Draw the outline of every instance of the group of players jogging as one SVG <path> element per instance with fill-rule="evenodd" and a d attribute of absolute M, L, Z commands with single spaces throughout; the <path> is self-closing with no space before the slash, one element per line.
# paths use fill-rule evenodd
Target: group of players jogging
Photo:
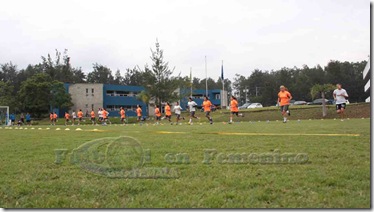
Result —
<path fill-rule="evenodd" d="M 166 119 L 169 123 L 174 124 L 172 120 L 172 111 L 176 115 L 175 124 L 179 124 L 180 120 L 185 120 L 181 112 L 183 109 L 177 101 L 173 107 L 168 101 L 164 107 L 164 115 L 163 117 L 160 107 L 156 105 L 154 110 L 155 124 L 159 125 L 162 119 Z M 287 123 L 287 117 L 291 115 L 289 107 L 292 96 L 286 87 L 282 85 L 278 94 L 277 104 L 280 108 L 281 113 L 283 117 L 283 123 Z M 344 114 L 346 106 L 346 100 L 348 97 L 346 90 L 342 88 L 341 84 L 336 84 L 337 88 L 333 92 L 333 96 L 335 100 L 337 114 L 339 114 L 342 121 L 343 121 L 345 116 Z M 92 125 L 100 124 L 105 125 L 111 121 L 108 119 L 109 113 L 105 108 L 99 108 L 98 113 L 98 122 L 96 122 L 96 115 L 93 109 L 90 115 Z M 244 117 L 244 114 L 240 113 L 239 112 L 238 102 L 236 96 L 231 96 L 230 101 L 230 111 L 229 124 L 233 124 L 233 117 Z M 208 120 L 210 124 L 213 124 L 213 119 L 211 115 L 211 110 L 215 107 L 206 95 L 201 106 L 204 112 L 205 116 Z M 189 112 L 189 119 L 188 124 L 193 124 L 193 119 L 201 119 L 196 116 L 196 111 L 199 105 L 190 97 L 187 104 L 187 109 Z M 67 111 L 65 114 L 65 125 L 67 125 L 71 117 L 72 125 L 74 125 L 77 119 L 79 126 L 83 120 L 83 113 L 81 109 L 77 113 L 73 112 L 71 116 Z M 136 112 L 137 118 L 137 122 L 141 123 L 146 120 L 143 115 L 141 106 L 137 104 Z M 125 109 L 121 107 L 119 113 L 121 120 L 121 124 L 126 125 L 127 122 Z M 51 119 L 51 124 L 55 124 L 57 117 L 56 113 L 51 113 L 50 117 Z"/>

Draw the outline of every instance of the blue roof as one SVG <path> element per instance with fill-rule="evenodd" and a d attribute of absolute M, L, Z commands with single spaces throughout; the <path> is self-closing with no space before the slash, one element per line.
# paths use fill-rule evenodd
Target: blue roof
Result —
<path fill-rule="evenodd" d="M 121 85 L 105 84 L 103 86 L 104 90 L 111 90 L 122 91 L 126 91 L 139 92 L 145 90 L 143 86 L 133 86 Z"/>

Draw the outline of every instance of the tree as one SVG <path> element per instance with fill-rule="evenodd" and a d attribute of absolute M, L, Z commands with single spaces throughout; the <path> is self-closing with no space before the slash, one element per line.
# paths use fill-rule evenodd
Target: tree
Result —
<path fill-rule="evenodd" d="M 113 83 L 114 79 L 112 72 L 108 67 L 96 63 L 92 65 L 94 70 L 87 75 L 87 82 L 92 83 L 98 83 L 109 84 Z"/>
<path fill-rule="evenodd" d="M 66 93 L 62 82 L 52 81 L 50 75 L 43 73 L 39 73 L 26 80 L 22 82 L 21 87 L 18 93 L 18 100 L 21 104 L 21 110 L 27 111 L 32 113 L 39 117 L 43 114 L 47 113 L 50 109 L 50 107 L 57 107 L 69 109 L 72 106 L 70 94 Z"/>
<path fill-rule="evenodd" d="M 156 49 L 154 52 L 151 48 L 151 55 L 152 65 L 150 70 L 146 65 L 143 75 L 144 74 L 146 81 L 146 90 L 149 94 L 151 96 L 156 99 L 155 100 L 156 105 L 166 101 L 173 101 L 179 99 L 175 89 L 179 88 L 179 82 L 178 77 L 180 76 L 174 77 L 172 75 L 175 68 L 169 69 L 168 62 L 165 62 L 164 59 L 163 51 L 160 46 L 157 40 L 156 45 Z"/>
<path fill-rule="evenodd" d="M 16 106 L 16 99 L 14 95 L 13 96 L 14 86 L 12 86 L 10 82 L 8 82 L 0 81 L 0 105 L 5 106 L 9 106 L 11 111 L 13 111 L 17 109 Z"/>
<path fill-rule="evenodd" d="M 315 84 L 311 89 L 310 93 L 313 99 L 314 98 L 321 96 L 322 100 L 322 115 L 324 118 L 327 114 L 327 110 L 326 103 L 325 98 L 326 100 L 326 92 L 330 92 L 335 89 L 335 86 L 332 84 L 322 84 L 324 85 L 319 84 Z"/>
<path fill-rule="evenodd" d="M 12 64 L 12 62 L 8 62 L 10 63 L 7 63 L 0 65 L 0 81 L 8 82 L 12 83 L 16 81 L 17 75 L 18 74 L 17 70 L 17 66 Z"/>
<path fill-rule="evenodd" d="M 23 82 L 22 81 L 21 87 L 18 93 L 19 100 L 21 104 L 21 109 L 32 113 L 39 117 L 43 114 L 47 113 L 49 110 L 50 104 L 49 106 L 50 88 L 52 79 L 49 75 L 44 73 L 40 73 L 35 75 Z"/>
<path fill-rule="evenodd" d="M 115 74 L 113 83 L 118 85 L 122 85 L 124 80 L 124 79 L 121 75 L 120 70 L 117 70 Z"/>
<path fill-rule="evenodd" d="M 68 110 L 73 106 L 72 99 L 70 94 L 66 92 L 65 88 L 63 83 L 58 81 L 53 81 L 50 86 L 50 94 L 49 103 L 50 107 L 55 108 L 59 108 Z"/>

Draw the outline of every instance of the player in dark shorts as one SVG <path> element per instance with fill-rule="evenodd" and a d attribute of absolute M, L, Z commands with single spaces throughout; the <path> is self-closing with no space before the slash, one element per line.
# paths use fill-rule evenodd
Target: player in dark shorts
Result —
<path fill-rule="evenodd" d="M 202 106 L 204 110 L 205 114 L 205 117 L 209 120 L 210 124 L 213 124 L 213 120 L 211 116 L 210 117 L 211 108 L 215 106 L 211 103 L 211 102 L 207 96 L 205 96 L 204 99 Z"/>
<path fill-rule="evenodd" d="M 349 97 L 345 89 L 343 89 L 341 84 L 337 84 L 337 90 L 336 88 L 333 92 L 333 96 L 336 102 L 336 110 L 339 115 L 340 115 L 341 121 L 344 121 L 345 113 L 347 98 Z"/>

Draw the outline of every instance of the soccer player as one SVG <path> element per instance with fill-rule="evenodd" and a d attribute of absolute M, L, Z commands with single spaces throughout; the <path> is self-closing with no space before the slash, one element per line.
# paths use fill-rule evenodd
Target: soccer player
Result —
<path fill-rule="evenodd" d="M 70 114 L 67 112 L 65 112 L 65 125 L 66 127 L 70 119 Z"/>
<path fill-rule="evenodd" d="M 204 107 L 205 117 L 209 120 L 210 124 L 213 124 L 213 120 L 211 116 L 210 117 L 211 108 L 215 106 L 211 103 L 211 102 L 207 96 L 206 97 L 205 95 L 204 100 L 202 104 L 203 109 Z"/>
<path fill-rule="evenodd" d="M 278 94 L 278 101 L 277 99 L 278 104 L 280 107 L 281 112 L 283 117 L 283 123 L 286 123 L 287 121 L 287 116 L 291 115 L 290 114 L 289 109 L 290 100 L 292 99 L 292 95 L 288 91 L 285 86 L 281 85 L 280 87 L 280 91 Z"/>
<path fill-rule="evenodd" d="M 110 114 L 108 110 L 108 108 L 105 109 L 106 115 L 106 121 L 105 119 L 106 123 L 109 123 L 111 125 L 112 124 L 109 118 L 109 114 Z"/>
<path fill-rule="evenodd" d="M 15 115 L 13 112 L 11 115 L 10 113 L 9 119 L 11 120 L 11 124 L 14 125 L 15 121 Z"/>
<path fill-rule="evenodd" d="M 119 114 L 120 114 L 121 119 L 121 123 L 124 125 L 126 125 L 125 121 L 126 117 L 125 111 L 123 107 L 121 107 L 120 110 Z"/>
<path fill-rule="evenodd" d="M 95 125 L 96 123 L 95 113 L 93 109 L 92 110 L 90 113 L 90 114 L 92 125 Z"/>
<path fill-rule="evenodd" d="M 56 125 L 57 120 L 58 116 L 55 111 L 54 113 L 53 111 L 53 122 L 54 124 L 52 125 Z"/>
<path fill-rule="evenodd" d="M 183 109 L 179 104 L 179 102 L 176 102 L 176 104 L 173 109 L 175 114 L 176 114 L 176 124 L 178 124 L 180 119 L 181 119 L 181 112 Z M 182 117 L 183 120 L 186 120 L 184 119 L 186 118 Z"/>
<path fill-rule="evenodd" d="M 140 105 L 137 105 L 136 114 L 137 112 L 137 120 L 138 122 L 142 121 L 142 110 Z"/>
<path fill-rule="evenodd" d="M 338 115 L 339 113 L 342 122 L 343 121 L 344 121 L 345 112 L 346 104 L 346 100 L 348 97 L 348 95 L 345 89 L 343 89 L 341 84 L 336 84 L 337 88 L 333 91 L 333 95 L 336 102 L 336 110 Z"/>
<path fill-rule="evenodd" d="M 192 118 L 194 118 L 198 119 L 199 118 L 195 116 L 195 115 L 197 104 L 195 101 L 193 101 L 192 97 L 189 97 L 189 102 L 187 104 L 190 114 L 189 124 L 192 124 Z"/>
<path fill-rule="evenodd" d="M 76 125 L 75 124 L 75 122 L 77 117 L 75 111 L 73 111 L 72 114 L 72 126 Z"/>
<path fill-rule="evenodd" d="M 53 125 L 53 113 L 51 112 L 49 117 L 50 119 L 50 125 Z M 12 122 L 13 122 L 13 121 L 12 120 Z"/>
<path fill-rule="evenodd" d="M 103 121 L 102 110 L 100 107 L 98 110 L 98 122 L 102 123 L 101 122 Z"/>
<path fill-rule="evenodd" d="M 231 111 L 229 124 L 232 124 L 233 120 L 233 115 L 236 115 L 238 117 L 243 117 L 243 114 L 239 113 L 238 103 L 236 98 L 235 96 L 231 96 L 230 107 L 230 109 Z"/>
<path fill-rule="evenodd" d="M 161 112 L 158 106 L 156 104 L 155 109 L 155 113 L 156 123 L 158 126 L 160 119 L 161 121 Z"/>
<path fill-rule="evenodd" d="M 108 113 L 105 108 L 102 108 L 102 118 L 103 122 L 102 120 L 102 125 L 107 125 L 106 121 L 107 122 Z"/>
<path fill-rule="evenodd" d="M 31 126 L 31 116 L 28 112 L 26 115 L 26 122 L 28 126 Z"/>
<path fill-rule="evenodd" d="M 81 109 L 79 109 L 78 113 L 77 111 L 78 121 L 78 125 L 80 125 L 81 121 L 82 123 L 83 117 L 83 113 Z"/>
<path fill-rule="evenodd" d="M 167 118 L 169 122 L 172 122 L 171 119 L 172 114 L 171 111 L 170 103 L 168 101 L 165 106 L 165 114 L 166 120 Z"/>
<path fill-rule="evenodd" d="M 21 113 L 20 118 L 21 123 L 22 121 L 22 125 L 24 125 L 25 118 L 23 113 Z"/>

